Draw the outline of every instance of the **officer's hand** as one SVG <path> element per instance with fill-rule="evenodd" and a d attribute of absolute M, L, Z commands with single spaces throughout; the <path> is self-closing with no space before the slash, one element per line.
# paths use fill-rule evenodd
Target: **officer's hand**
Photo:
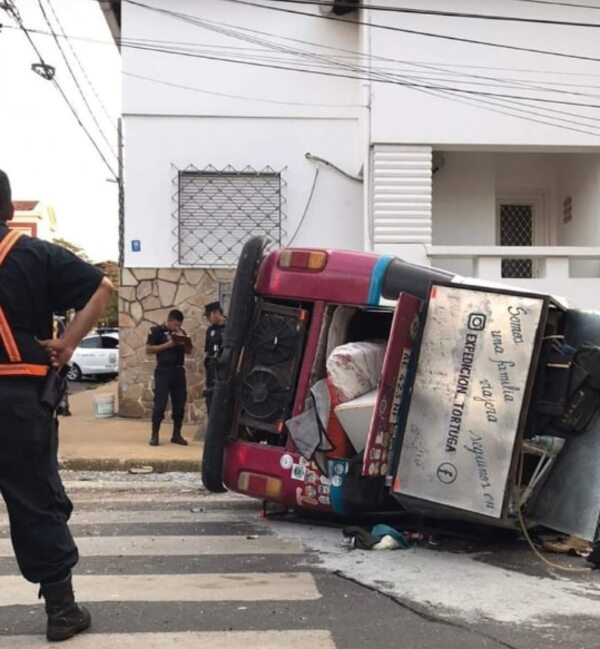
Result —
<path fill-rule="evenodd" d="M 48 356 L 50 362 L 53 367 L 59 367 L 67 363 L 73 355 L 74 349 L 68 346 L 63 339 L 51 339 L 49 340 L 39 341 Z"/>

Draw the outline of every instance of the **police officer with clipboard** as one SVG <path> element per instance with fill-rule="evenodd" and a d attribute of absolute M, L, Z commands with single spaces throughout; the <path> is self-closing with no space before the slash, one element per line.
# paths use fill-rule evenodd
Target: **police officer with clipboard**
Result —
<path fill-rule="evenodd" d="M 47 616 L 47 639 L 55 641 L 65 640 L 91 626 L 90 612 L 75 603 L 70 573 L 78 560 L 78 551 L 67 524 L 73 507 L 65 492 L 58 471 L 57 452 L 58 440 L 56 414 L 46 397 L 60 369 L 69 361 L 75 348 L 97 321 L 107 304 L 112 292 L 112 284 L 100 271 L 63 248 L 25 235 L 7 226 L 14 213 L 8 176 L 0 170 L 0 490 L 9 514 L 12 543 L 20 570 L 27 580 L 40 585 L 40 595 L 44 597 Z M 53 313 L 75 308 L 77 314 L 61 338 L 53 340 Z"/>
<path fill-rule="evenodd" d="M 182 445 L 188 444 L 181 432 L 184 416 L 185 405 L 187 398 L 186 376 L 184 367 L 185 355 L 190 354 L 193 348 L 191 340 L 182 327 L 184 317 L 182 312 L 176 308 L 169 312 L 165 324 L 154 326 L 149 330 L 146 347 L 146 353 L 150 355 L 156 355 L 157 363 L 154 375 L 154 406 L 152 416 L 152 430 L 149 445 L 158 447 L 160 426 L 164 417 L 169 397 L 171 398 L 173 426 L 173 432 L 171 438 L 172 443 Z"/>

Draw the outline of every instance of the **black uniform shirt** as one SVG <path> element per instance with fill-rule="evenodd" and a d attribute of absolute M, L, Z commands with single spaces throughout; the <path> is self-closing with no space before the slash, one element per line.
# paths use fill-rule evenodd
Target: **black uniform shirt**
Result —
<path fill-rule="evenodd" d="M 81 310 L 96 291 L 104 275 L 99 269 L 85 262 L 66 249 L 48 242 L 23 235 L 16 243 L 0 268 L 0 302 L 17 343 L 24 362 L 40 364 L 46 364 L 48 360 L 46 353 L 36 340 L 51 339 L 53 332 L 53 313 L 72 309 Z M 11 231 L 5 223 L 0 222 L 0 241 Z M 0 349 L 0 358 L 5 359 L 5 349 Z"/>
<path fill-rule="evenodd" d="M 225 325 L 213 325 L 209 326 L 206 332 L 205 345 L 205 360 L 217 358 L 223 344 Z"/>
<path fill-rule="evenodd" d="M 160 367 L 170 367 L 181 366 L 184 364 L 185 350 L 183 344 L 163 351 L 157 354 L 157 362 Z M 161 345 L 169 341 L 168 335 L 168 328 L 164 325 L 156 325 L 150 329 L 147 340 L 147 345 L 156 346 Z"/>

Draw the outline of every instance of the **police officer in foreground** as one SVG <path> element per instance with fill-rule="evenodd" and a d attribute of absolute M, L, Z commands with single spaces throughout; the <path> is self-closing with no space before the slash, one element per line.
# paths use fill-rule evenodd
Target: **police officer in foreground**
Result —
<path fill-rule="evenodd" d="M 185 404 L 187 399 L 186 378 L 184 364 L 184 356 L 192 352 L 192 344 L 182 327 L 184 316 L 180 310 L 174 309 L 169 313 L 165 323 L 151 328 L 148 335 L 146 349 L 147 354 L 155 354 L 157 358 L 157 364 L 154 375 L 155 387 L 154 406 L 152 416 L 152 432 L 149 444 L 156 447 L 159 443 L 159 432 L 161 423 L 164 417 L 169 396 L 171 397 L 173 428 L 171 442 L 176 444 L 187 445 L 187 441 L 182 437 L 181 430 L 183 422 Z"/>
<path fill-rule="evenodd" d="M 205 343 L 205 355 L 204 359 L 205 373 L 205 381 L 206 387 L 204 391 L 207 414 L 209 414 L 213 391 L 216 378 L 216 369 L 217 363 L 223 344 L 226 321 L 222 307 L 218 301 L 207 304 L 205 308 L 205 316 L 208 320 L 210 324 L 206 332 Z"/>
<path fill-rule="evenodd" d="M 58 434 L 55 413 L 41 401 L 45 385 L 53 375 L 52 367 L 59 368 L 68 362 L 75 348 L 96 322 L 107 304 L 112 292 L 112 284 L 100 271 L 59 246 L 25 236 L 7 226 L 14 214 L 9 178 L 0 170 L 0 489 L 9 514 L 12 543 L 20 570 L 28 581 L 40 584 L 40 596 L 44 597 L 47 616 L 47 639 L 57 641 L 64 640 L 89 627 L 92 621 L 89 612 L 75 603 L 70 573 L 78 560 L 78 551 L 67 524 L 73 508 L 59 477 L 57 458 Z M 77 314 L 62 338 L 52 340 L 54 311 L 76 310 Z"/>

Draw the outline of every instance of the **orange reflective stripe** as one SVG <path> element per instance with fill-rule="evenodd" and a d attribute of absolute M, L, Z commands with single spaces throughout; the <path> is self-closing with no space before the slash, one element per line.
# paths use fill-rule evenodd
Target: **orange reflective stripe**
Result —
<path fill-rule="evenodd" d="M 23 233 L 12 229 L 2 240 L 0 243 L 0 265 L 3 263 L 6 257 L 9 253 L 17 241 L 23 234 Z"/>
<path fill-rule="evenodd" d="M 12 363 L 19 363 L 22 359 L 12 332 L 2 308 L 0 306 L 0 339 L 5 347 L 8 358 Z M 14 246 L 18 239 L 22 236 L 22 232 L 11 230 L 0 242 L 0 266 Z"/>
<path fill-rule="evenodd" d="M 47 375 L 49 371 L 49 367 L 44 365 L 28 364 L 16 364 L 0 364 L 0 376 L 26 376 L 43 377 Z"/>
<path fill-rule="evenodd" d="M 3 309 L 0 306 L 0 339 L 4 345 L 9 359 L 12 363 L 19 363 L 22 359 L 18 349 L 17 345 L 5 316 Z"/>

